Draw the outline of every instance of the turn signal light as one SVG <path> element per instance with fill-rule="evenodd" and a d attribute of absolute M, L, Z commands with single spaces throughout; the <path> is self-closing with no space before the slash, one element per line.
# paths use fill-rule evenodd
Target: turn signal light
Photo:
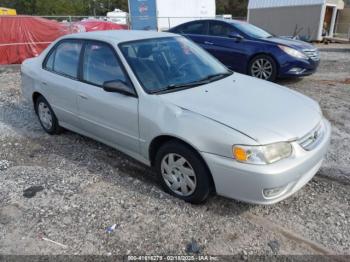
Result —
<path fill-rule="evenodd" d="M 248 160 L 248 155 L 244 149 L 239 147 L 234 147 L 233 154 L 235 158 L 237 161 L 241 161 L 244 162 Z"/>

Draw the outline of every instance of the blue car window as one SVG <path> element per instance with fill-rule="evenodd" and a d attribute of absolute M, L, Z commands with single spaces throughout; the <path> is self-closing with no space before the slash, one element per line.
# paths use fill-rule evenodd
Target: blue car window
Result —
<path fill-rule="evenodd" d="M 191 23 L 183 25 L 183 26 L 178 29 L 178 33 L 185 34 L 197 34 L 202 35 L 206 33 L 206 23 L 204 22 L 194 22 L 196 23 Z"/>
<path fill-rule="evenodd" d="M 212 22 L 214 23 L 210 23 L 209 28 L 209 35 L 216 36 L 224 37 L 228 37 L 234 30 L 231 26 L 224 23 Z"/>

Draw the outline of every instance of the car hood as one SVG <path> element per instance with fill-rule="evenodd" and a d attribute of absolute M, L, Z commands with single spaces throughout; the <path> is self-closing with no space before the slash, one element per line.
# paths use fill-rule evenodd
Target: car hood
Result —
<path fill-rule="evenodd" d="M 203 116 L 245 134 L 260 144 L 267 144 L 276 142 L 293 140 L 303 137 L 315 127 L 322 120 L 322 114 L 318 103 L 311 99 L 287 88 L 265 81 L 235 73 L 234 75 L 212 83 L 189 89 L 160 95 L 164 99 L 166 103 L 171 103 L 181 108 Z"/>
<path fill-rule="evenodd" d="M 264 42 L 276 44 L 283 45 L 294 48 L 299 50 L 310 49 L 314 49 L 316 48 L 312 45 L 308 43 L 303 41 L 297 40 L 281 37 L 270 37 L 272 38 L 268 38 L 261 40 L 264 41 Z"/>

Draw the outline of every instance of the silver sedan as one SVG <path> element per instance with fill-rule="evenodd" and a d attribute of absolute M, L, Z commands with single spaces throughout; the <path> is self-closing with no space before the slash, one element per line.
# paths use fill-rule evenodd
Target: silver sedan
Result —
<path fill-rule="evenodd" d="M 117 149 L 145 164 L 154 167 L 165 190 L 169 193 L 191 203 L 201 203 L 212 193 L 247 202 L 262 204 L 272 204 L 287 198 L 305 185 L 318 172 L 329 145 L 331 130 L 330 124 L 323 116 L 318 103 L 296 92 L 269 82 L 256 79 L 230 71 L 200 47 L 183 37 L 174 34 L 138 31 L 105 31 L 64 36 L 52 44 L 38 57 L 26 60 L 22 66 L 22 89 L 24 97 L 33 104 L 43 129 L 50 134 L 57 134 L 64 128 L 92 138 Z"/>

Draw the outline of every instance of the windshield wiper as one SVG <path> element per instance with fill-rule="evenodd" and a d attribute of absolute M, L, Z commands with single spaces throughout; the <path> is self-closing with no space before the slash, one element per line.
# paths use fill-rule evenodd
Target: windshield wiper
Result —
<path fill-rule="evenodd" d="M 227 71 L 229 72 L 223 73 L 213 74 L 208 76 L 201 80 L 204 81 L 205 81 L 205 80 L 210 82 L 218 80 L 231 75 L 234 73 L 231 71 Z"/>
<path fill-rule="evenodd" d="M 210 83 L 211 82 L 224 78 L 224 77 L 232 75 L 234 73 L 231 71 L 227 71 L 229 72 L 223 73 L 213 74 L 205 77 L 205 78 L 195 81 L 187 83 L 181 84 L 172 84 L 160 90 L 153 92 L 154 93 L 165 93 L 176 89 L 189 88 L 198 86 Z"/>
<path fill-rule="evenodd" d="M 152 93 L 165 93 L 172 90 L 176 89 L 189 88 L 198 86 L 206 84 L 210 82 L 209 80 L 198 80 L 193 82 L 182 84 L 171 84 L 164 88 L 160 90 L 158 90 Z"/>

